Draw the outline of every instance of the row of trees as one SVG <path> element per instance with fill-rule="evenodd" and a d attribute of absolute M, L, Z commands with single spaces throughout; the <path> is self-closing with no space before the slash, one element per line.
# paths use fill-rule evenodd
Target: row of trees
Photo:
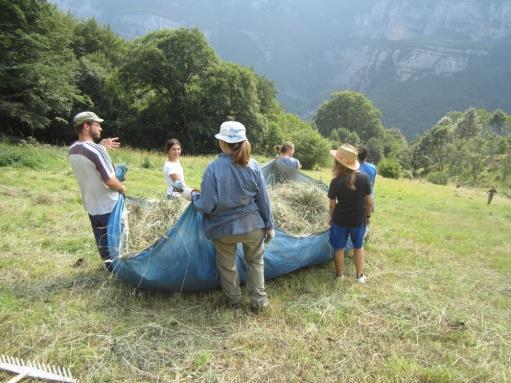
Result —
<path fill-rule="evenodd" d="M 41 140 L 66 143 L 75 138 L 70 124 L 73 114 L 90 108 L 105 119 L 104 128 L 106 134 L 119 135 L 127 145 L 153 149 L 162 147 L 167 138 L 176 137 L 183 141 L 188 153 L 207 153 L 217 150 L 214 136 L 221 122 L 231 118 L 241 121 L 247 126 L 249 137 L 255 150 L 260 153 L 273 154 L 273 146 L 286 139 L 295 141 L 300 152 L 306 153 L 301 160 L 308 167 L 324 163 L 329 143 L 311 124 L 285 112 L 276 99 L 276 88 L 270 80 L 243 66 L 222 60 L 208 44 L 203 34 L 197 29 L 182 29 L 156 31 L 133 41 L 126 41 L 93 19 L 78 21 L 45 1 L 33 0 L 0 0 L 0 48 L 4 54 L 0 56 L 0 131 L 15 136 L 33 136 Z M 318 151 L 309 150 L 311 146 L 317 147 Z"/>
<path fill-rule="evenodd" d="M 133 41 L 126 41 L 93 19 L 79 21 L 43 0 L 0 0 L 0 132 L 18 136 L 33 136 L 44 141 L 67 143 L 75 139 L 70 121 L 77 112 L 89 109 L 95 111 L 106 120 L 104 126 L 106 134 L 120 136 L 126 145 L 154 149 L 161 148 L 168 137 L 175 137 L 183 141 L 186 151 L 190 153 L 208 153 L 217 151 L 214 135 L 222 121 L 231 118 L 244 122 L 255 151 L 270 155 L 275 145 L 286 140 L 295 142 L 297 155 L 306 169 L 329 163 L 328 149 L 337 147 L 343 143 L 366 144 L 369 150 L 369 160 L 378 164 L 382 174 L 390 176 L 423 176 L 439 179 L 455 177 L 477 181 L 490 165 L 501 170 L 500 179 L 506 179 L 509 173 L 510 117 L 499 109 L 492 113 L 482 110 L 469 109 L 465 112 L 450 112 L 431 129 L 409 144 L 399 129 L 385 129 L 381 122 L 381 113 L 363 94 L 346 91 L 333 93 L 319 108 L 311 122 L 304 121 L 294 115 L 285 112 L 276 99 L 276 88 L 270 80 L 243 66 L 222 60 L 208 44 L 203 34 L 197 29 L 158 30 Z"/>
<path fill-rule="evenodd" d="M 482 109 L 470 108 L 464 112 L 455 111 L 448 113 L 439 120 L 437 124 L 409 144 L 399 129 L 384 129 L 381 123 L 381 113 L 363 94 L 345 91 L 332 94 L 331 98 L 320 107 L 314 118 L 314 122 L 321 134 L 328 138 L 334 147 L 346 142 L 355 145 L 362 143 L 368 147 L 370 161 L 378 164 L 381 174 L 388 177 L 424 177 L 433 182 L 444 184 L 451 180 L 457 182 L 483 185 L 491 183 L 511 185 L 511 116 L 500 110 L 492 112 Z"/>
<path fill-rule="evenodd" d="M 485 110 L 478 110 L 471 108 L 463 112 L 450 112 L 440 119 L 437 124 L 427 131 L 413 143 L 408 150 L 406 162 L 408 162 L 415 176 L 424 176 L 437 183 L 446 183 L 449 178 L 461 183 L 486 184 L 490 183 L 509 184 L 511 172 L 511 117 L 499 109 L 491 113 Z"/>

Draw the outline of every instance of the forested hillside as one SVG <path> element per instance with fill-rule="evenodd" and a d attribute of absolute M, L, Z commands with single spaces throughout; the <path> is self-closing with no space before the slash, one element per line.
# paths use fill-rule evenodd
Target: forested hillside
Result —
<path fill-rule="evenodd" d="M 75 137 L 70 121 L 76 112 L 91 109 L 105 119 L 104 134 L 119 136 L 124 145 L 160 151 L 168 137 L 175 137 L 183 141 L 185 152 L 192 154 L 217 153 L 215 135 L 222 120 L 235 119 L 245 124 L 255 153 L 274 156 L 274 145 L 290 140 L 296 144 L 296 155 L 306 169 L 329 165 L 328 150 L 344 143 L 363 144 L 369 148 L 369 160 L 377 164 L 382 175 L 389 177 L 424 177 L 435 183 L 454 182 L 481 185 L 492 183 L 509 187 L 511 180 L 511 118 L 505 111 L 469 108 L 449 111 L 420 136 L 409 142 L 402 130 L 384 125 L 381 111 L 375 102 L 362 93 L 347 91 L 335 92 L 324 98 L 309 123 L 287 112 L 276 99 L 277 91 L 272 80 L 244 66 L 223 60 L 209 44 L 204 33 L 195 28 L 164 29 L 148 33 L 134 40 L 126 40 L 93 19 L 79 20 L 45 1 L 27 0 L 18 1 L 0 0 L 1 49 L 4 53 L 0 58 L 0 133 L 24 139 L 32 137 L 45 142 L 69 144 Z M 8 164 L 15 160 L 7 152 L 0 160 L 0 164 Z M 413 88 L 401 92 L 413 92 Z"/>
<path fill-rule="evenodd" d="M 134 0 L 52 0 L 63 9 L 69 9 L 79 17 L 93 17 L 112 26 L 113 30 L 130 39 L 161 28 L 198 27 L 222 58 L 251 67 L 275 81 L 279 99 L 287 110 L 307 119 L 312 117 L 320 104 L 335 90 L 351 90 L 365 93 L 382 112 L 384 126 L 399 128 L 409 140 L 423 132 L 450 110 L 465 110 L 472 106 L 511 111 L 511 0 L 444 0 L 414 1 L 396 0 L 330 1 L 287 0 L 215 1 L 148 0 L 142 3 Z"/>

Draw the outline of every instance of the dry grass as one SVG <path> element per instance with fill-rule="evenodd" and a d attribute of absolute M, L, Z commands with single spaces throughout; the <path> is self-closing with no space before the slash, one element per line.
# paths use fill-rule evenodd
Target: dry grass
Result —
<path fill-rule="evenodd" d="M 154 200 L 149 200 L 135 199 L 127 200 L 128 220 L 129 229 L 128 242 L 129 253 L 134 254 L 150 246 L 164 234 L 169 229 L 174 225 L 189 204 L 184 198 L 176 198 L 171 200 L 166 199 Z"/>
<path fill-rule="evenodd" d="M 328 207 L 329 201 L 326 192 L 315 185 L 294 182 L 292 183 L 284 183 L 269 187 L 268 189 L 274 217 L 277 227 L 290 234 L 299 236 L 303 236 L 324 231 L 328 229 Z"/>
<path fill-rule="evenodd" d="M 185 382 L 483 382 L 511 382 L 511 291 L 509 285 L 511 266 L 509 233 L 511 229 L 511 202 L 500 191 L 491 206 L 486 205 L 485 190 L 465 190 L 410 181 L 378 179 L 372 239 L 366 246 L 366 270 L 369 282 L 363 286 L 355 283 L 353 260 L 346 257 L 347 278 L 336 282 L 332 263 L 307 268 L 265 283 L 272 307 L 260 316 L 250 314 L 245 287 L 241 313 L 214 307 L 222 292 L 218 290 L 197 294 L 165 294 L 135 290 L 104 272 L 94 242 L 89 221 L 81 203 L 76 183 L 71 181 L 67 163 L 53 164 L 54 172 L 6 167 L 0 169 L 0 353 L 67 367 L 82 382 L 96 383 Z M 139 169 L 128 153 L 120 151 L 130 167 L 128 185 L 131 195 L 157 197 L 165 192 L 160 169 Z M 190 161 L 185 173 L 200 178 L 204 162 Z M 58 203 L 51 203 L 38 195 L 55 194 Z M 315 175 L 328 181 L 330 170 Z M 14 375 L 0 373 L 0 381 L 6 381 Z M 158 236 L 164 233 L 164 228 L 156 230 Z"/>

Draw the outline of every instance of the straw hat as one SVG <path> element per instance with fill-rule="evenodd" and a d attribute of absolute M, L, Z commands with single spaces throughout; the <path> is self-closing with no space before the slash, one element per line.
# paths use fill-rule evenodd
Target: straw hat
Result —
<path fill-rule="evenodd" d="M 334 157 L 336 161 L 340 163 L 344 166 L 348 168 L 353 170 L 357 170 L 360 165 L 358 159 L 358 150 L 350 144 L 344 144 L 336 150 L 330 150 L 330 154 Z"/>

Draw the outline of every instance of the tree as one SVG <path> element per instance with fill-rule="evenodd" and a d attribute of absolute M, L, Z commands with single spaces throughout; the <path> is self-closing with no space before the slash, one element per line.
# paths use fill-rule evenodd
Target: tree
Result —
<path fill-rule="evenodd" d="M 47 129 L 54 121 L 66 121 L 75 99 L 81 98 L 74 83 L 76 63 L 72 50 L 68 48 L 71 42 L 73 25 L 74 21 L 71 17 L 60 12 L 54 6 L 42 1 L 32 0 L 22 0 L 18 1 L 0 0 L 0 75 L 0 126 L 11 134 L 24 135 L 32 135 L 38 130 Z"/>
<path fill-rule="evenodd" d="M 121 79 L 134 94 L 137 108 L 149 111 L 152 109 L 165 115 L 154 115 L 155 119 L 166 121 L 168 131 L 176 133 L 187 140 L 193 153 L 195 150 L 195 138 L 191 127 L 197 123 L 193 89 L 202 75 L 219 60 L 216 54 L 208 44 L 203 34 L 197 29 L 188 29 L 183 28 L 175 30 L 163 30 L 151 33 L 135 41 L 131 48 L 125 64 L 121 70 Z"/>
<path fill-rule="evenodd" d="M 373 137 L 367 141 L 366 145 L 368 152 L 368 156 L 367 161 L 372 162 L 370 163 L 378 164 L 383 157 L 383 150 L 382 143 L 375 137 Z"/>
<path fill-rule="evenodd" d="M 436 170 L 441 171 L 443 170 L 448 161 L 448 155 L 449 145 L 453 140 L 452 126 L 448 125 L 437 125 L 429 130 L 418 140 L 414 146 L 413 157 L 412 164 L 415 170 L 422 168 L 428 172 L 432 166 Z"/>
<path fill-rule="evenodd" d="M 282 113 L 279 117 L 277 123 L 282 133 L 283 140 L 293 142 L 295 146 L 295 157 L 299 159 L 304 169 L 311 169 L 317 166 L 323 166 L 327 164 L 330 157 L 329 152 L 331 148 L 330 142 L 320 134 L 314 126 L 302 120 L 298 116 L 288 113 Z"/>
<path fill-rule="evenodd" d="M 264 140 L 268 133 L 269 119 L 272 113 L 274 92 L 271 91 L 272 83 L 263 82 L 253 70 L 234 63 L 224 62 L 219 62 L 210 67 L 194 89 L 196 95 L 194 99 L 197 103 L 196 107 L 201 123 L 203 134 L 212 138 L 218 129 L 220 123 L 230 117 L 243 123 L 247 129 L 247 134 L 255 150 L 266 151 Z M 208 144 L 214 149 L 214 140 Z"/>
<path fill-rule="evenodd" d="M 399 153 L 407 147 L 407 142 L 405 137 L 398 128 L 393 128 L 391 129 L 383 129 L 383 140 L 382 138 L 383 145 L 383 155 L 387 158 L 396 158 Z"/>
<path fill-rule="evenodd" d="M 502 110 L 498 109 L 494 111 L 494 112 L 491 116 L 489 123 L 494 132 L 498 134 L 504 134 L 505 132 L 505 125 L 507 120 L 506 115 Z"/>
<path fill-rule="evenodd" d="M 463 116 L 456 124 L 454 131 L 456 137 L 459 138 L 465 139 L 477 136 L 481 132 L 482 126 L 476 110 L 474 108 L 470 108 L 465 112 Z"/>
<path fill-rule="evenodd" d="M 383 132 L 383 127 L 381 121 L 381 113 L 363 94 L 349 91 L 332 93 L 331 98 L 320 106 L 313 120 L 319 131 L 324 136 L 329 136 L 333 130 L 343 128 L 356 133 L 363 142 L 367 142 L 370 138 L 374 137 L 378 138 L 382 136 Z"/>
<path fill-rule="evenodd" d="M 332 142 L 334 148 L 338 147 L 345 143 L 351 144 L 351 145 L 355 146 L 360 143 L 360 139 L 357 133 L 344 128 L 333 129 L 329 137 Z"/>

